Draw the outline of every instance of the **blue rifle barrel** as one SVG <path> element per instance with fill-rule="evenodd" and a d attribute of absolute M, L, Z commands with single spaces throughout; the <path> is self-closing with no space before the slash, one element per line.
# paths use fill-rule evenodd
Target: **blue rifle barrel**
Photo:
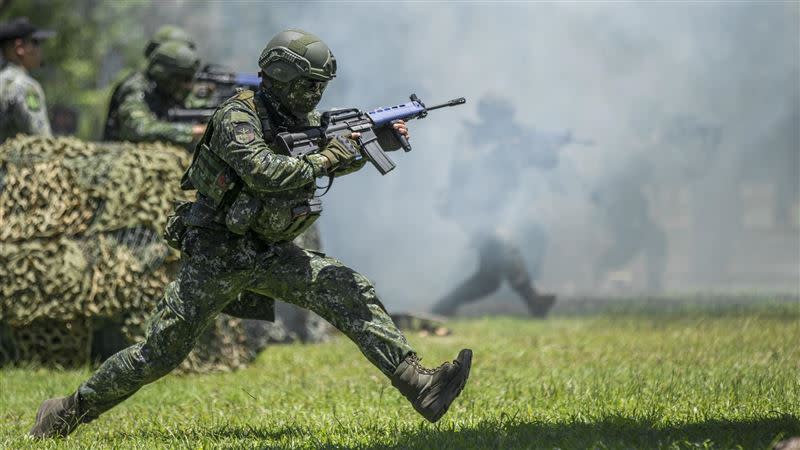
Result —
<path fill-rule="evenodd" d="M 446 107 L 459 106 L 467 101 L 462 97 L 454 99 L 438 105 L 428 107 L 418 99 L 416 95 L 412 93 L 411 101 L 403 104 L 393 106 L 377 108 L 366 113 L 368 117 L 372 120 L 376 128 L 396 120 L 408 120 L 416 118 L 424 118 L 429 111 Z"/>
<path fill-rule="evenodd" d="M 378 108 L 366 113 L 377 128 L 398 119 L 406 120 L 417 116 L 425 112 L 425 107 L 417 101 L 413 101 L 398 105 Z"/>

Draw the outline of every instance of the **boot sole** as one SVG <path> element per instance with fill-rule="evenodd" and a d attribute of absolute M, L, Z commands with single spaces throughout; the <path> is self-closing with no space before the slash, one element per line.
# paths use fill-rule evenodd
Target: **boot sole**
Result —
<path fill-rule="evenodd" d="M 60 405 L 67 397 L 55 398 L 44 400 L 37 411 L 34 427 L 32 427 L 27 436 L 32 439 L 61 438 L 66 437 L 76 429 L 80 423 L 84 422 L 83 418 L 74 419 L 75 423 L 67 423 L 63 417 L 56 417 L 57 421 L 46 428 L 42 422 L 49 413 L 57 416 L 56 411 Z"/>
<path fill-rule="evenodd" d="M 28 435 L 33 438 L 37 439 L 41 439 L 50 437 L 52 436 L 41 430 L 37 430 L 44 415 L 46 408 L 51 404 L 57 401 L 57 399 L 48 399 L 43 401 L 38 410 L 36 415 L 34 427 L 29 431 Z"/>
<path fill-rule="evenodd" d="M 465 385 L 469 377 L 471 366 L 472 352 L 469 348 L 461 350 L 456 359 L 461 368 L 460 372 L 463 376 L 456 377 L 448 383 L 445 399 L 438 413 L 432 416 L 425 416 L 426 419 L 433 423 L 437 422 L 448 410 L 453 401 L 459 396 Z"/>

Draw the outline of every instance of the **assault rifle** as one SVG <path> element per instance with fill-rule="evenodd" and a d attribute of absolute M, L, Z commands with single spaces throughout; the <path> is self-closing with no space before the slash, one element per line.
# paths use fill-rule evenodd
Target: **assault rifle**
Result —
<path fill-rule="evenodd" d="M 260 84 L 260 78 L 255 74 L 230 72 L 217 65 L 207 65 L 196 76 L 194 81 L 195 87 L 191 96 L 197 99 L 202 106 L 197 108 L 172 108 L 167 113 L 167 121 L 174 122 L 206 123 L 219 105 L 232 96 L 241 88 L 253 90 L 257 90 Z"/>
<path fill-rule="evenodd" d="M 409 102 L 398 105 L 378 108 L 368 112 L 363 112 L 355 108 L 330 110 L 321 115 L 320 126 L 293 133 L 286 132 L 277 134 L 276 143 L 286 152 L 297 157 L 318 152 L 329 140 L 338 136 L 348 136 L 354 132 L 360 133 L 359 143 L 364 155 L 383 176 L 396 166 L 389 158 L 376 133 L 390 132 L 406 153 L 412 149 L 407 139 L 391 126 L 399 120 L 406 121 L 425 118 L 430 111 L 446 107 L 461 105 L 466 102 L 465 97 L 457 98 L 435 106 L 428 107 L 413 93 Z"/>

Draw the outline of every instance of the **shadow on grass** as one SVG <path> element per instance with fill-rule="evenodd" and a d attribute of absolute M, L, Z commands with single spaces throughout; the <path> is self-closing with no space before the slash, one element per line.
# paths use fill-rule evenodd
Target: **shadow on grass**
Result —
<path fill-rule="evenodd" d="M 378 445 L 369 448 L 423 449 L 428 448 L 489 448 L 500 449 L 523 448 L 561 448 L 565 449 L 614 448 L 738 448 L 750 449 L 769 448 L 780 437 L 800 435 L 800 419 L 789 414 L 772 418 L 742 421 L 727 421 L 713 420 L 704 422 L 671 426 L 655 425 L 647 420 L 635 420 L 623 417 L 614 417 L 595 422 L 580 421 L 564 423 L 527 423 L 510 420 L 486 421 L 456 430 L 445 430 L 435 427 L 418 431 L 410 435 L 402 436 L 398 442 L 390 446 Z"/>
<path fill-rule="evenodd" d="M 327 441 L 326 437 L 314 437 L 314 431 L 291 425 L 273 429 L 248 426 L 223 425 L 181 432 L 143 432 L 129 434 L 125 437 L 154 439 L 167 445 L 172 441 L 187 442 L 205 441 L 234 443 L 247 448 L 270 448 L 288 439 L 297 443 L 305 442 L 315 448 L 418 449 L 539 449 L 561 448 L 565 449 L 624 448 L 720 448 L 769 449 L 779 439 L 800 434 L 800 418 L 790 415 L 780 415 L 775 417 L 755 420 L 731 421 L 717 420 L 672 426 L 655 425 L 647 420 L 635 420 L 623 417 L 613 417 L 595 422 L 578 421 L 563 423 L 529 423 L 506 417 L 455 427 L 422 425 L 413 431 L 398 431 L 386 442 L 349 447 Z M 385 429 L 371 433 L 369 428 L 330 431 L 330 435 L 338 435 L 339 440 L 369 441 L 369 436 L 385 436 Z M 352 432 L 359 436 L 347 437 Z"/>

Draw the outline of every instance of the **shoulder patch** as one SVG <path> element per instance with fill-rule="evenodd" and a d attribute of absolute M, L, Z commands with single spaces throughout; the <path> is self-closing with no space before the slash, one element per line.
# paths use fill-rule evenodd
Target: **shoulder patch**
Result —
<path fill-rule="evenodd" d="M 32 87 L 29 87 L 25 93 L 25 104 L 28 110 L 32 112 L 38 112 L 42 107 L 38 92 Z"/>
<path fill-rule="evenodd" d="M 250 123 L 246 122 L 239 123 L 234 123 L 234 138 L 236 142 L 245 145 L 250 143 L 254 140 L 256 135 L 254 127 Z"/>
<path fill-rule="evenodd" d="M 235 110 L 231 112 L 230 117 L 231 122 L 235 123 L 244 122 L 248 122 L 252 120 L 251 116 L 246 113 L 242 111 L 239 111 Z"/>

